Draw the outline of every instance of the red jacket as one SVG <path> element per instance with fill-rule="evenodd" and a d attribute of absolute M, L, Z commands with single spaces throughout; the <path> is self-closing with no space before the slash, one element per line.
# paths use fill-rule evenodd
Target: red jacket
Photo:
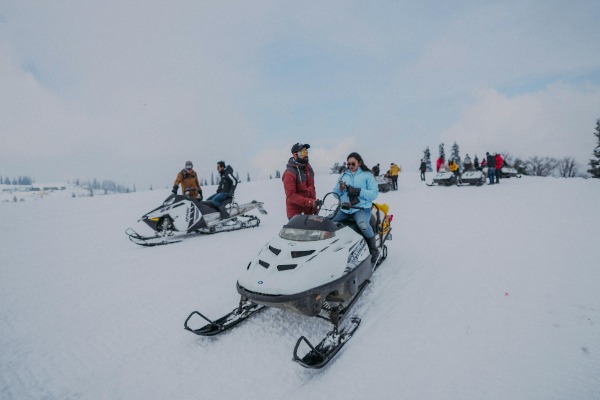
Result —
<path fill-rule="evenodd" d="M 441 157 L 437 159 L 436 164 L 436 172 L 439 172 L 440 168 L 444 163 L 444 159 L 442 159 Z"/>
<path fill-rule="evenodd" d="M 283 174 L 282 179 L 286 196 L 286 208 L 288 220 L 294 216 L 300 214 L 312 214 L 316 211 L 314 205 L 316 197 L 316 191 L 314 183 L 314 173 L 309 163 L 305 164 L 300 163 L 293 158 L 290 158 L 286 170 Z"/>
<path fill-rule="evenodd" d="M 497 154 L 495 159 L 496 163 L 495 169 L 500 170 L 503 166 L 504 161 L 501 155 L 499 154 Z"/>

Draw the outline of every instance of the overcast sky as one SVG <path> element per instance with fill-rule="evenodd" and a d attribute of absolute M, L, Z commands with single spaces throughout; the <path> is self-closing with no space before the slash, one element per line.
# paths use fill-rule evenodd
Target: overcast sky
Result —
<path fill-rule="evenodd" d="M 141 189 L 170 186 L 187 159 L 193 161 L 202 178 L 209 178 L 219 160 L 227 161 L 244 178 L 262 179 L 284 169 L 292 145 L 298 141 L 311 144 L 310 160 L 318 173 L 325 173 L 335 161 L 343 161 L 350 151 L 359 151 L 368 165 L 398 163 L 406 170 L 415 171 L 427 145 L 435 158 L 442 141 L 448 150 L 457 141 L 462 153 L 508 152 L 524 159 L 532 156 L 573 157 L 586 169 L 596 142 L 593 134 L 600 111 L 600 1 L 412 1 L 156 1 L 152 0 L 44 1 L 0 0 L 0 176 L 31 176 L 38 182 L 63 182 L 76 177 L 106 179 Z"/>

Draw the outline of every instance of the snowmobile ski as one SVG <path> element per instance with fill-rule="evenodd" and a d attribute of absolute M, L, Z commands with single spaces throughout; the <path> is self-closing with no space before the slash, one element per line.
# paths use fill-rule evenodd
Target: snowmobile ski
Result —
<path fill-rule="evenodd" d="M 175 238 L 171 235 L 164 235 L 158 234 L 154 236 L 143 236 L 141 235 L 131 228 L 129 228 L 124 231 L 128 237 L 132 242 L 141 246 L 150 247 L 175 243 L 182 241 L 183 237 Z"/>
<path fill-rule="evenodd" d="M 185 329 L 200 336 L 214 336 L 224 332 L 250 317 L 265 308 L 265 306 L 254 303 L 247 300 L 241 299 L 239 306 L 234 309 L 229 313 L 213 321 L 197 311 L 192 312 L 185 321 L 184 326 Z M 190 327 L 188 323 L 194 315 L 197 315 L 209 323 L 196 329 Z"/>
<path fill-rule="evenodd" d="M 352 317 L 347 326 L 340 330 L 335 329 L 329 332 L 321 342 L 314 346 L 311 343 L 305 336 L 301 336 L 298 340 L 295 346 L 293 356 L 293 361 L 306 368 L 319 369 L 327 365 L 352 337 L 359 326 L 361 321 L 359 317 Z M 303 342 L 311 349 L 306 354 L 301 357 L 298 354 L 298 349 Z"/>

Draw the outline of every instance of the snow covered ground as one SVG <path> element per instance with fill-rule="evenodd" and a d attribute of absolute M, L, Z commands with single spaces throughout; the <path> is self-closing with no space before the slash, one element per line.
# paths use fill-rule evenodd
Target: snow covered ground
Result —
<path fill-rule="evenodd" d="M 41 201 L 0 202 L 0 399 L 334 399 L 594 399 L 600 399 L 600 211 L 600 182 L 596 180 L 522 177 L 503 180 L 500 185 L 476 187 L 426 187 L 415 172 L 400 175 L 399 191 L 380 194 L 379 201 L 389 203 L 393 215 L 393 240 L 388 243 L 389 255 L 354 310 L 363 320 L 354 338 L 324 371 L 306 370 L 291 361 L 294 343 L 302 334 L 316 342 L 329 328 L 325 321 L 270 309 L 218 338 L 201 338 L 183 330 L 183 321 L 195 309 L 215 318 L 234 308 L 238 300 L 235 284 L 237 275 L 286 221 L 283 190 L 279 179 L 244 183 L 238 187 L 237 201 L 263 200 L 268 211 L 258 228 L 193 238 L 168 246 L 144 248 L 131 243 L 123 232 L 128 226 L 147 233 L 136 221 L 142 214 L 159 205 L 169 192 L 164 190 L 95 197 L 47 196 Z M 322 196 L 332 187 L 337 176 L 317 176 L 317 192 Z"/>

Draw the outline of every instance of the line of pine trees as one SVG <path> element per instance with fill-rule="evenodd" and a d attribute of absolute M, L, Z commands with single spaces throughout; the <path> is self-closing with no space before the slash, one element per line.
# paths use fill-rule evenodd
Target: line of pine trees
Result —
<path fill-rule="evenodd" d="M 35 182 L 34 179 L 28 176 L 20 176 L 17 178 L 13 178 L 12 181 L 9 177 L 5 177 L 4 180 L 0 177 L 0 184 L 11 185 L 31 185 Z"/>

